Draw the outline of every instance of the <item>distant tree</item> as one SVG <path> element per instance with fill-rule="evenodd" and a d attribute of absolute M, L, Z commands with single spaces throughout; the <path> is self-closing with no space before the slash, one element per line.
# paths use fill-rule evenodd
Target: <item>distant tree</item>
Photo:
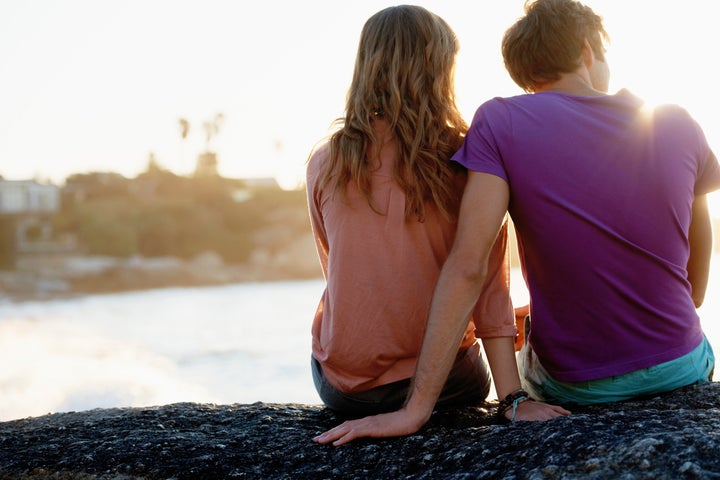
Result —
<path fill-rule="evenodd" d="M 182 117 L 178 119 L 178 123 L 181 141 L 180 147 L 179 160 L 179 174 L 185 173 L 188 169 L 186 163 L 186 156 L 184 146 L 190 131 L 190 122 L 185 118 Z"/>
<path fill-rule="evenodd" d="M 216 153 L 210 150 L 211 140 L 218 134 L 224 120 L 224 115 L 218 112 L 213 119 L 203 123 L 203 128 L 205 132 L 205 151 L 198 155 L 194 177 L 214 177 L 218 176 L 217 167 L 218 162 Z"/>
<path fill-rule="evenodd" d="M 217 157 L 214 152 L 206 151 L 198 156 L 196 167 L 194 174 L 195 178 L 210 178 L 218 176 L 217 165 Z"/>
<path fill-rule="evenodd" d="M 16 230 L 16 221 L 14 217 L 10 215 L 0 215 L 0 271 L 5 270 L 15 270 L 16 266 L 16 249 L 17 245 Z"/>
<path fill-rule="evenodd" d="M 210 143 L 213 137 L 217 135 L 224 121 L 224 115 L 221 113 L 217 113 L 213 119 L 209 121 L 203 122 L 203 128 L 205 132 L 206 138 L 206 151 L 210 152 Z"/>
<path fill-rule="evenodd" d="M 120 197 L 124 197 L 128 195 L 129 191 L 129 180 L 120 174 L 113 172 L 91 172 L 72 174 L 66 178 L 63 190 L 64 201 L 72 199 L 71 204 L 79 201 L 83 201 L 95 198 Z"/>
<path fill-rule="evenodd" d="M 178 121 L 180 129 L 180 133 L 182 141 L 186 140 L 190 130 L 190 124 L 188 120 L 184 118 L 179 118 Z"/>
<path fill-rule="evenodd" d="M 137 213 L 136 208 L 128 208 L 129 201 L 125 199 L 104 199 L 86 203 L 79 206 L 75 212 L 77 229 L 76 233 L 79 243 L 87 253 L 94 255 L 106 255 L 118 257 L 128 257 L 137 253 L 137 230 L 135 225 Z"/>
<path fill-rule="evenodd" d="M 127 178 L 120 174 L 115 172 L 90 172 L 88 173 L 78 173 L 72 174 L 66 178 L 66 185 L 96 185 L 105 187 L 110 185 L 123 184 L 127 183 Z"/>
<path fill-rule="evenodd" d="M 149 174 L 155 174 L 163 171 L 156 158 L 154 152 L 150 152 L 148 156 L 148 161 L 146 171 Z"/>

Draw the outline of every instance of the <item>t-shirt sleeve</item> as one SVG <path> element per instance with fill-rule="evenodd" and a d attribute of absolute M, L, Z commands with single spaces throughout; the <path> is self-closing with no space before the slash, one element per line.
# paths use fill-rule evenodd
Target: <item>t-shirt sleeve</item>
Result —
<path fill-rule="evenodd" d="M 714 191 L 720 189 L 720 166 L 714 153 L 708 148 L 707 153 L 703 156 L 698 168 L 698 175 L 695 187 L 695 194 L 698 195 L 706 194 Z"/>
<path fill-rule="evenodd" d="M 453 155 L 452 159 L 472 171 L 493 174 L 508 182 L 508 177 L 498 145 L 496 137 L 499 122 L 505 115 L 504 108 L 500 103 L 500 99 L 494 99 L 485 103 L 478 108 L 461 148 Z"/>
<path fill-rule="evenodd" d="M 695 195 L 703 195 L 711 192 L 720 189 L 720 166 L 716 157 L 709 145 L 701 127 L 695 119 L 686 110 L 681 109 L 689 123 L 688 136 L 694 135 L 696 137 L 692 140 L 695 146 L 695 152 L 694 156 L 697 162 L 696 167 L 697 171 L 694 188 Z"/>
<path fill-rule="evenodd" d="M 506 221 L 500 231 L 489 256 L 487 276 L 473 314 L 473 321 L 475 325 L 475 333 L 478 338 L 513 337 L 517 334 L 514 315 L 514 311 L 509 291 L 510 273 L 508 242 L 508 222 Z"/>
<path fill-rule="evenodd" d="M 326 167 L 329 154 L 329 145 L 324 145 L 312 153 L 309 158 L 306 170 L 306 190 L 308 207 L 311 226 L 321 267 L 324 275 L 327 275 L 328 264 L 329 246 L 322 213 L 323 192 L 320 185 L 323 172 Z"/>

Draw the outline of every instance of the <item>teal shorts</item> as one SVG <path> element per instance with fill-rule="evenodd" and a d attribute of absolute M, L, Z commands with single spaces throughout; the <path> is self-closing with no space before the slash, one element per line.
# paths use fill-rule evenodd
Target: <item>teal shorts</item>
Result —
<path fill-rule="evenodd" d="M 569 383 L 557 381 L 543 368 L 534 352 L 526 341 L 518 355 L 518 363 L 523 387 L 534 399 L 565 405 L 577 404 L 582 405 L 622 401 L 640 397 L 645 397 L 671 391 L 684 386 L 711 381 L 715 362 L 713 349 L 705 337 L 702 343 L 691 352 L 674 360 L 624 374 L 590 381 Z"/>

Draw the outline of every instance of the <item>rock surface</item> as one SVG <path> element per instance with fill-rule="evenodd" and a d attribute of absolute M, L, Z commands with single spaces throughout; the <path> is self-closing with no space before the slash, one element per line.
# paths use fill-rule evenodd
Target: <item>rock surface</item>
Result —
<path fill-rule="evenodd" d="M 493 416 L 492 403 L 476 408 L 437 412 L 420 432 L 404 438 L 360 440 L 339 448 L 313 444 L 312 437 L 337 424 L 341 420 L 324 407 L 292 404 L 208 405 L 187 403 L 147 408 L 98 409 L 85 412 L 62 413 L 0 423 L 0 480 L 9 478 L 152 479 L 238 478 L 243 479 L 560 479 L 720 479 L 720 382 L 687 388 L 651 399 L 574 409 L 571 416 L 543 423 L 501 423 Z"/>

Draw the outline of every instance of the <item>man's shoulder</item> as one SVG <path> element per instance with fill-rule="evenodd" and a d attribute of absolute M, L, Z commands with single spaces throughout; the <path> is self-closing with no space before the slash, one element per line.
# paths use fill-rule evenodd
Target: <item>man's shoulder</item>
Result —
<path fill-rule="evenodd" d="M 516 103 L 524 101 L 519 98 L 526 95 L 519 95 L 521 96 L 505 97 L 496 96 L 485 101 L 476 109 L 473 119 L 473 124 L 492 122 L 492 119 L 499 119 L 508 115 Z"/>
<path fill-rule="evenodd" d="M 508 96 L 496 96 L 489 99 L 482 103 L 480 107 L 482 109 L 505 109 L 513 105 L 520 105 L 533 102 L 535 95 L 531 94 L 518 94 L 520 95 Z"/>

